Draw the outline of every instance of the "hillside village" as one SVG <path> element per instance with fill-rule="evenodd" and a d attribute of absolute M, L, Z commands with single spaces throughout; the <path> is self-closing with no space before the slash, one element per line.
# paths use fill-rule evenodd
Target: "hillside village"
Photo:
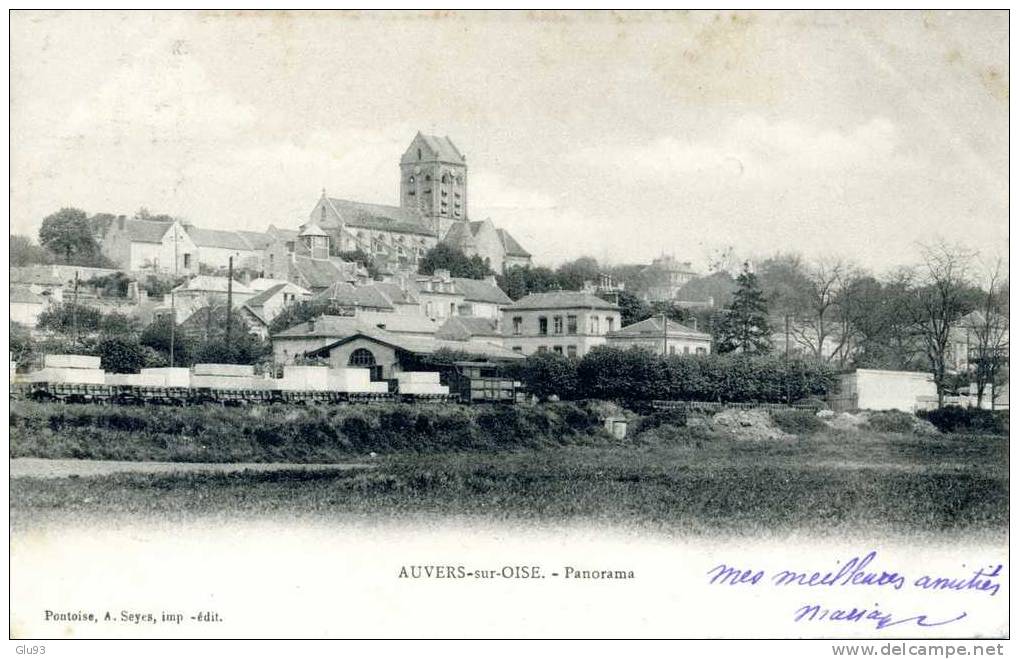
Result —
<path fill-rule="evenodd" d="M 701 274 L 691 264 L 664 253 L 645 266 L 603 266 L 586 257 L 553 270 L 534 266 L 531 255 L 506 227 L 468 217 L 468 160 L 450 138 L 417 134 L 401 157 L 399 204 L 391 205 L 338 198 L 323 190 L 305 217 L 288 224 L 269 223 L 264 232 L 225 229 L 143 211 L 132 217 L 104 215 L 88 219 L 95 248 L 70 265 L 72 246 L 45 224 L 51 255 L 11 269 L 10 299 L 13 345 L 24 368 L 48 346 L 68 352 L 104 351 L 132 355 L 114 368 L 185 365 L 199 359 L 278 366 L 311 363 L 370 368 L 374 379 L 388 379 L 424 359 L 447 353 L 499 363 L 517 363 L 535 354 L 578 360 L 598 347 L 641 348 L 663 357 L 731 352 L 768 353 L 823 362 L 844 373 L 843 395 L 859 386 L 854 372 L 862 368 L 880 374 L 881 390 L 900 388 L 924 372 L 912 406 L 949 402 L 1007 407 L 1007 312 L 1003 312 L 1001 281 L 993 282 L 984 296 L 972 285 L 939 340 L 935 359 L 919 321 L 894 336 L 873 337 L 859 311 L 870 295 L 890 295 L 894 287 L 840 264 L 811 266 L 789 255 Z M 139 333 L 137 345 L 121 345 L 126 327 Z M 46 251 L 27 244 L 22 252 Z"/>

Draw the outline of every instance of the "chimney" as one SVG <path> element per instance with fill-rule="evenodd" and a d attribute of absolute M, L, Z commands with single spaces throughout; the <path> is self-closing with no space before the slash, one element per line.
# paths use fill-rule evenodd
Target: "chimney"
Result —
<path fill-rule="evenodd" d="M 315 320 L 313 319 L 308 321 L 308 333 L 313 333 L 315 330 Z"/>

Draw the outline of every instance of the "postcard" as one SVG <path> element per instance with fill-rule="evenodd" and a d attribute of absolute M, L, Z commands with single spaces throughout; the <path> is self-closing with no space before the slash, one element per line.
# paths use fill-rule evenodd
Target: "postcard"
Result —
<path fill-rule="evenodd" d="M 835 654 L 1000 654 L 1009 634 L 1009 56 L 1008 11 L 19 11 L 10 14 L 10 243 L 9 298 L 10 635 L 24 655 L 65 639 L 823 639 Z"/>

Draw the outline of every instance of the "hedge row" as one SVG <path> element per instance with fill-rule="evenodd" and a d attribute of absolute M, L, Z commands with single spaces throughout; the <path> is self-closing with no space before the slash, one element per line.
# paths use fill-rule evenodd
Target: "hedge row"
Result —
<path fill-rule="evenodd" d="M 1008 410 L 997 410 L 993 411 L 979 408 L 965 408 L 957 406 L 948 406 L 938 409 L 918 412 L 918 416 L 926 419 L 943 432 L 952 433 L 962 433 L 1008 435 L 1009 429 Z"/>
<path fill-rule="evenodd" d="M 246 461 L 327 462 L 375 452 L 454 450 L 498 450 L 608 441 L 592 404 L 557 403 L 538 406 L 480 406 L 379 404 L 367 406 L 226 408 L 207 406 L 181 408 L 72 405 L 20 401 L 12 403 L 10 417 L 11 457 L 33 457 L 227 462 Z"/>
<path fill-rule="evenodd" d="M 662 357 L 645 350 L 597 347 L 578 360 L 554 353 L 532 354 L 519 368 L 517 375 L 535 393 L 544 398 L 554 395 L 565 400 L 590 398 L 607 400 L 644 401 L 663 399 L 700 401 L 789 403 L 812 397 L 823 397 L 836 388 L 836 373 L 831 366 L 815 361 L 774 356 L 722 355 L 682 355 Z"/>

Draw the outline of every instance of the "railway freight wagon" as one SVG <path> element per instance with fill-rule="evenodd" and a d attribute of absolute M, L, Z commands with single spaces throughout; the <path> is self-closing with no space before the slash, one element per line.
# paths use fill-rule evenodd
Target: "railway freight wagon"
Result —
<path fill-rule="evenodd" d="M 252 366 L 227 364 L 197 364 L 190 368 L 148 368 L 134 374 L 105 373 L 101 370 L 98 357 L 75 355 L 45 355 L 43 369 L 16 378 L 12 383 L 11 396 L 45 400 L 126 404 L 153 403 L 179 405 L 211 403 L 229 405 L 261 403 L 331 403 L 397 400 L 408 402 L 442 402 L 449 401 L 478 402 L 501 399 L 472 396 L 470 382 L 464 389 L 463 375 L 456 379 L 457 389 L 451 394 L 449 386 L 441 384 L 439 372 L 402 372 L 392 381 L 372 381 L 368 368 L 330 368 L 322 366 L 285 366 L 282 377 L 275 378 L 256 375 Z M 484 381 L 480 386 L 489 387 Z"/>

